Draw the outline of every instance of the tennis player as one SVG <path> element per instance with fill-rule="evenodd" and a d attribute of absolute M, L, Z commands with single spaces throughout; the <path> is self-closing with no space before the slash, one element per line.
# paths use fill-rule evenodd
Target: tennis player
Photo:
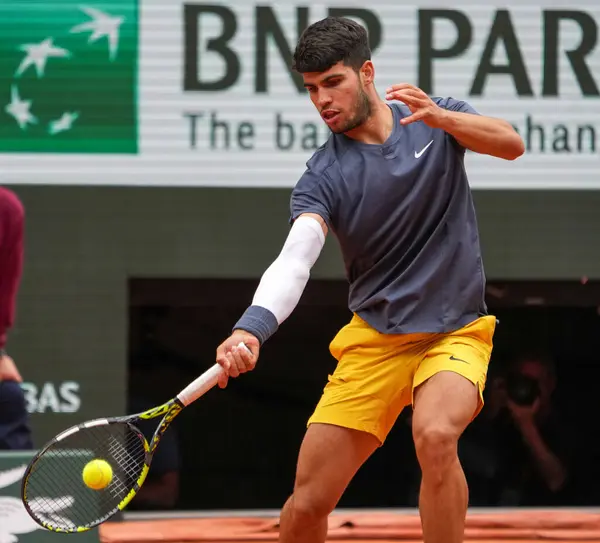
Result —
<path fill-rule="evenodd" d="M 375 72 L 365 28 L 349 19 L 330 17 L 309 26 L 299 39 L 294 55 L 294 69 L 301 73 L 310 98 L 333 134 L 311 158 L 291 197 L 291 229 L 280 253 L 262 276 L 250 306 L 236 323 L 232 335 L 217 348 L 216 360 L 226 371 L 218 386 L 255 367 L 260 348 L 296 307 L 329 232 L 333 233 L 341 246 L 349 287 L 349 307 L 354 315 L 333 340 L 329 348 L 338 363 L 309 422 L 299 455 L 294 491 L 282 510 L 280 542 L 325 542 L 327 519 L 358 469 L 385 440 L 403 407 L 413 405 L 413 437 L 422 474 L 419 506 L 425 543 L 457 543 L 463 541 L 468 498 L 467 483 L 457 455 L 457 440 L 481 409 L 496 320 L 488 311 L 484 300 L 485 282 L 476 217 L 464 164 L 465 149 L 511 161 L 524 153 L 523 141 L 507 121 L 480 115 L 466 102 L 451 98 L 433 98 L 408 83 L 393 85 L 381 101 L 374 86 Z M 243 340 L 254 354 L 235 348 Z"/>

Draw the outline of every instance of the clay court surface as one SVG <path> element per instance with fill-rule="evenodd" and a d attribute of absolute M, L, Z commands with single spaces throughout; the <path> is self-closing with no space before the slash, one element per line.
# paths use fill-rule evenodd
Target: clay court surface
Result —
<path fill-rule="evenodd" d="M 278 541 L 278 513 L 270 511 L 242 513 L 221 512 L 155 516 L 143 515 L 129 515 L 121 522 L 108 523 L 100 527 L 100 538 L 103 543 L 143 543 L 164 542 L 168 543 L 219 542 L 267 542 Z M 550 541 L 554 543 L 567 543 L 583 541 L 590 543 L 600 543 L 600 510 L 565 509 L 521 510 L 475 510 L 470 512 L 467 520 L 466 541 L 477 543 L 521 543 L 537 541 Z M 384 543 L 398 542 L 417 543 L 422 541 L 419 518 L 414 510 L 400 511 L 336 511 L 330 518 L 328 541 L 363 543 L 371 542 Z"/>

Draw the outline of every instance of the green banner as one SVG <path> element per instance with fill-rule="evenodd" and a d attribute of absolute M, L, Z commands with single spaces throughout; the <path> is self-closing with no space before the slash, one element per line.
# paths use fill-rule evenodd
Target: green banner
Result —
<path fill-rule="evenodd" d="M 96 0 L 91 7 L 74 0 L 35 2 L 24 0 L 7 0 L 0 5 L 0 103 L 3 107 L 0 125 L 0 152 L 107 153 L 137 153 L 137 47 L 138 41 L 137 0 Z"/>
<path fill-rule="evenodd" d="M 24 507 L 20 498 L 20 489 L 22 477 L 29 462 L 35 453 L 27 450 L 27 452 L 0 452 L 0 543 L 59 543 L 70 537 L 75 537 L 78 543 L 97 543 L 99 539 L 98 528 L 75 535 L 69 535 L 53 533 L 42 528 L 30 517 Z M 61 497 L 67 507 L 72 500 Z M 63 513 L 68 516 L 68 509 Z"/>

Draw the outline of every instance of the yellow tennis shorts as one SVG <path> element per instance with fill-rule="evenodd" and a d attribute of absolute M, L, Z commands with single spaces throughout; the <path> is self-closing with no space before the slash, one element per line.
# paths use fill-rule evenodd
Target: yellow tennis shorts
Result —
<path fill-rule="evenodd" d="M 453 371 L 465 377 L 478 387 L 480 400 L 474 419 L 483 407 L 483 393 L 493 344 L 492 340 L 496 324 L 496 318 L 492 316 L 482 316 L 461 329 L 449 333 L 381 334 L 355 314 L 349 323 L 341 329 L 330 344 L 330 352 L 338 362 L 336 369 L 329 377 L 321 398 L 308 423 L 326 423 L 368 432 L 376 436 L 382 445 L 405 406 L 412 405 L 414 390 L 432 376 L 441 371 Z"/>

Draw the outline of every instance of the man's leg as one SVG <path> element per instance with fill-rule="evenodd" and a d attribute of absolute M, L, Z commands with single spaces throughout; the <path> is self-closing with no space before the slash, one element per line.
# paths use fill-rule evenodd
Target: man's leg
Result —
<path fill-rule="evenodd" d="M 457 450 L 458 439 L 472 419 L 478 406 L 479 394 L 477 387 L 465 377 L 450 371 L 443 371 L 434 375 L 415 390 L 413 421 L 413 434 L 417 456 L 422 470 L 422 476 L 419 505 L 425 543 L 463 543 L 464 531 L 468 502 L 468 491 L 466 479 L 459 461 Z"/>
<path fill-rule="evenodd" d="M 314 423 L 309 426 L 300 449 L 295 483 L 293 493 L 284 506 L 281 514 L 279 542 L 284 543 L 323 543 L 326 539 L 329 514 L 333 511 L 351 480 L 362 465 L 379 446 L 379 440 L 369 433 L 327 424 Z"/>
<path fill-rule="evenodd" d="M 357 316 L 353 316 L 351 322 L 340 330 L 330 345 L 330 351 L 338 361 L 335 371 L 329 377 L 321 398 L 309 422 L 309 426 L 300 450 L 293 493 L 284 506 L 281 516 L 280 543 L 323 543 L 326 537 L 328 516 L 337 505 L 343 493 L 358 470 L 377 448 L 383 444 L 395 420 L 404 406 L 409 404 L 412 387 L 411 367 L 405 359 L 404 348 L 401 338 L 380 334 Z"/>

